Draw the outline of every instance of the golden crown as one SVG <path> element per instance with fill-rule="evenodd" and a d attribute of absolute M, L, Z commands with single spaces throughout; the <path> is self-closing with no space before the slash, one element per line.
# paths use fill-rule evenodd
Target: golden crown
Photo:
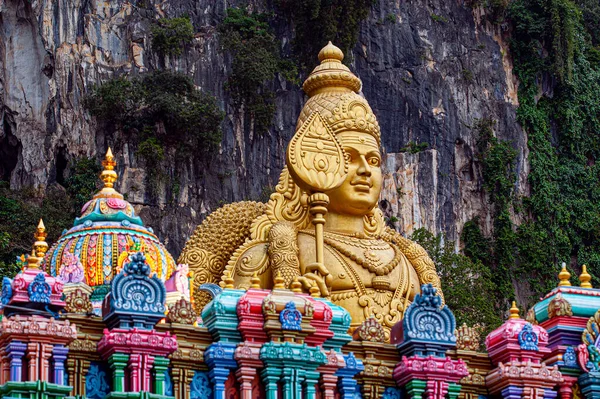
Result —
<path fill-rule="evenodd" d="M 360 79 L 349 70 L 342 62 L 345 54 L 337 47 L 330 42 L 319 52 L 320 64 L 314 69 L 304 83 L 303 88 L 309 97 L 298 119 L 297 130 L 316 110 L 320 113 L 328 124 L 334 134 L 350 130 L 368 133 L 374 137 L 380 146 L 380 128 L 376 118 L 365 98 L 358 94 L 362 85 Z"/>

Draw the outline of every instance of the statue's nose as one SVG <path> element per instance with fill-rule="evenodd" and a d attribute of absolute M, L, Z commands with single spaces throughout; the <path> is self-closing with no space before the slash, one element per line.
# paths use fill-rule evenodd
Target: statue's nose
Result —
<path fill-rule="evenodd" d="M 370 166 L 367 161 L 365 156 L 364 155 L 360 155 L 358 162 L 360 163 L 357 173 L 358 175 L 367 176 L 371 176 L 371 170 Z"/>

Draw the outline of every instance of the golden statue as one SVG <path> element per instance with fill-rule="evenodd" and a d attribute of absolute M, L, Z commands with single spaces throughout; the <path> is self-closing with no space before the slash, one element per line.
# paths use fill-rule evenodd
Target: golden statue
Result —
<path fill-rule="evenodd" d="M 377 207 L 382 181 L 379 125 L 367 101 L 360 95 L 361 81 L 342 62 L 343 52 L 330 43 L 319 52 L 320 63 L 305 81 L 303 88 L 309 97 L 298 119 L 296 131 L 288 147 L 286 163 L 277 186 L 268 203 L 242 202 L 227 205 L 212 213 L 196 230 L 187 243 L 178 263 L 187 263 L 194 274 L 195 288 L 204 283 L 220 283 L 226 276 L 238 288 L 256 287 L 259 280 L 262 288 L 272 288 L 277 275 L 287 287 L 301 283 L 305 291 L 325 297 L 351 312 L 353 329 L 373 315 L 384 328 L 388 337 L 392 326 L 401 320 L 404 311 L 422 284 L 432 283 L 441 295 L 440 281 L 432 261 L 422 247 L 385 226 L 382 213 Z M 201 309 L 208 301 L 208 294 L 198 292 L 195 296 L 196 308 Z"/>

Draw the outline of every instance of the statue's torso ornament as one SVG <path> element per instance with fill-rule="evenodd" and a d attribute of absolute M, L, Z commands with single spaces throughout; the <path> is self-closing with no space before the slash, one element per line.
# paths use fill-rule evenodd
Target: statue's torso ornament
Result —
<path fill-rule="evenodd" d="M 320 63 L 302 86 L 309 97 L 299 117 L 296 132 L 288 148 L 286 162 L 278 184 L 266 205 L 248 202 L 228 205 L 214 212 L 199 226 L 186 245 L 178 263 L 187 263 L 194 274 L 194 293 L 202 283 L 220 283 L 226 274 L 232 278 L 236 288 L 248 288 L 259 281 L 262 288 L 272 288 L 276 277 L 287 287 L 300 281 L 305 291 L 324 296 L 348 310 L 352 318 L 352 329 L 373 316 L 382 326 L 388 339 L 391 327 L 402 319 L 403 313 L 424 283 L 432 283 L 441 297 L 440 281 L 432 261 L 420 246 L 385 226 L 381 212 L 377 207 L 382 183 L 379 124 L 368 103 L 360 94 L 360 80 L 342 63 L 343 53 L 330 43 L 319 54 Z M 210 298 L 195 295 L 195 305 L 201 309 Z"/>

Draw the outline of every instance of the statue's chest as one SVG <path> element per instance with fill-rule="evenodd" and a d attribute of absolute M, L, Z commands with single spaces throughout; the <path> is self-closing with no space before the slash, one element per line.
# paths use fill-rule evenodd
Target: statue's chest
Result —
<path fill-rule="evenodd" d="M 326 236 L 324 244 L 325 251 L 324 255 L 325 265 L 333 278 L 332 287 L 333 291 L 358 288 L 380 288 L 386 290 L 395 290 L 400 275 L 399 271 L 405 258 L 403 254 L 386 242 L 382 240 L 359 239 L 352 237 L 336 237 Z M 301 262 L 308 265 L 315 260 L 301 255 Z M 378 282 L 383 282 L 380 286 L 374 287 Z M 299 236 L 301 242 L 305 237 Z"/>

